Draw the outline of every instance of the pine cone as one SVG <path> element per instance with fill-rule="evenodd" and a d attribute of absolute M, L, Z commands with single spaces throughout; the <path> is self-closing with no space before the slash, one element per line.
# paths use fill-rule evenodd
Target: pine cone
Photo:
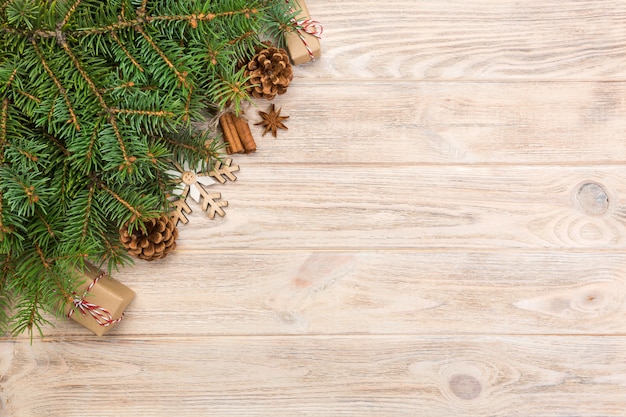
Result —
<path fill-rule="evenodd" d="M 259 51 L 246 66 L 244 76 L 251 76 L 247 84 L 250 87 L 251 95 L 257 98 L 264 98 L 271 100 L 278 94 L 284 94 L 293 77 L 292 67 L 286 50 L 271 46 Z"/>
<path fill-rule="evenodd" d="M 130 235 L 128 231 L 128 222 L 120 231 L 120 241 L 130 254 L 139 258 L 150 261 L 163 258 L 176 247 L 175 241 L 178 236 L 178 231 L 176 227 L 176 223 L 167 216 L 161 216 L 163 217 L 150 219 L 144 223 L 146 234 L 139 228 L 135 230 Z"/>

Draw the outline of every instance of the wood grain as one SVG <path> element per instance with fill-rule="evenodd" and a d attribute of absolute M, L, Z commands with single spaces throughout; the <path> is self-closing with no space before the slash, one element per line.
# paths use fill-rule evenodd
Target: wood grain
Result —
<path fill-rule="evenodd" d="M 376 416 L 523 416 L 552 417 L 556 415 L 586 417 L 599 416 L 622 416 L 626 401 L 626 341 L 621 337 L 412 337 L 405 336 L 380 338 L 364 337 L 143 338 L 55 341 L 30 345 L 26 340 L 0 345 L 0 367 L 6 372 L 0 397 L 0 406 L 5 417 L 29 416 L 100 417 L 173 415 L 190 416 Z"/>
<path fill-rule="evenodd" d="M 333 164 L 356 163 L 385 164 L 408 163 L 431 164 L 549 164 L 626 163 L 626 82 L 597 82 L 591 83 L 569 82 L 548 83 L 474 82 L 426 82 L 350 81 L 325 84 L 322 94 L 318 81 L 295 80 L 287 95 L 277 97 L 274 104 L 291 117 L 287 122 L 289 130 L 279 132 L 277 140 L 268 135 L 263 138 L 261 126 L 251 126 L 258 144 L 258 154 L 235 158 L 244 166 L 262 163 L 306 163 Z M 267 111 L 268 103 L 260 100 L 246 113 L 252 123 L 260 121 L 258 110 Z"/>
<path fill-rule="evenodd" d="M 214 335 L 218 336 L 360 334 L 381 335 L 510 334 L 626 334 L 626 253 L 546 252 L 507 251 L 500 252 L 432 251 L 326 252 L 276 251 L 230 251 L 208 254 L 201 251 L 176 254 L 159 263 L 142 263 L 113 275 L 137 292 L 137 296 L 126 312 L 126 318 L 110 332 L 115 335 Z M 89 335 L 88 331 L 72 321 L 55 320 L 56 328 L 45 328 L 46 338 Z"/>
<path fill-rule="evenodd" d="M 309 0 L 308 5 L 313 18 L 323 22 L 322 59 L 313 65 L 303 65 L 301 75 L 312 78 L 354 79 L 477 80 L 624 80 L 626 73 L 626 3 L 620 0 L 547 0 L 537 1 L 501 0 L 427 0 L 355 1 Z"/>
<path fill-rule="evenodd" d="M 229 201 L 228 217 L 209 221 L 196 206 L 192 215 L 194 227 L 181 228 L 179 250 L 210 250 L 218 241 L 223 248 L 236 249 L 260 248 L 280 250 L 301 249 L 367 249 L 390 248 L 419 249 L 456 248 L 477 249 L 514 248 L 561 248 L 624 249 L 626 245 L 626 170 L 619 166 L 572 167 L 494 166 L 402 166 L 265 165 L 242 167 L 235 184 L 210 187 Z M 595 185 L 605 193 L 597 200 L 579 200 L 580 188 L 586 184 Z M 594 207 L 603 200 L 608 207 Z M 593 210 L 603 210 L 599 216 Z"/>
<path fill-rule="evenodd" d="M 238 181 L 210 187 L 229 202 L 226 217 L 209 220 L 197 205 L 180 232 L 179 249 L 159 264 L 141 263 L 113 275 L 138 293 L 124 320 L 106 338 L 96 338 L 71 321 L 62 320 L 40 340 L 0 338 L 0 417 L 214 416 L 503 417 L 622 417 L 626 408 L 626 27 L 626 2 L 619 0 L 427 0 L 353 1 L 307 0 L 312 17 L 325 24 L 320 61 L 295 67 L 289 93 L 273 101 L 289 117 L 288 129 L 272 139 L 253 126 L 258 152 L 236 158 Z M 253 123 L 269 103 L 259 100 L 247 113 Z"/>

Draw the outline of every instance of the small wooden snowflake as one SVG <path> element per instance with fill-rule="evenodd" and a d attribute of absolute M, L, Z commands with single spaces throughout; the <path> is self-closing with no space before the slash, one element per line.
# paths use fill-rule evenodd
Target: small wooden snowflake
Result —
<path fill-rule="evenodd" d="M 179 220 L 184 224 L 189 223 L 185 215 L 191 213 L 191 209 L 187 203 L 186 199 L 190 196 L 195 202 L 201 205 L 203 211 L 206 211 L 209 218 L 213 219 L 217 213 L 221 218 L 227 213 L 222 209 L 228 205 L 228 201 L 218 201 L 221 197 L 221 193 L 210 193 L 204 188 L 217 183 L 212 177 L 216 176 L 218 172 L 213 172 L 205 174 L 200 171 L 199 167 L 195 170 L 190 168 L 187 162 L 181 166 L 175 162 L 175 170 L 169 170 L 166 172 L 174 178 L 179 180 L 179 183 L 173 191 L 175 196 L 179 198 L 172 203 L 173 209 L 169 216 L 177 221 Z"/>

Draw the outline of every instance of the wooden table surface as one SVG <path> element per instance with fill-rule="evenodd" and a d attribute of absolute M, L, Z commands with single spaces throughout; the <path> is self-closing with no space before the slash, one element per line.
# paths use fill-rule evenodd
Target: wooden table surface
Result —
<path fill-rule="evenodd" d="M 229 201 L 226 217 L 209 220 L 196 205 L 187 225 L 181 225 L 178 250 L 161 263 L 139 263 L 115 276 L 137 292 L 124 321 L 101 339 L 71 321 L 62 321 L 31 343 L 27 337 L 0 340 L 0 415 L 4 417 L 237 416 L 420 416 L 626 416 L 626 2 L 622 0 L 430 0 L 350 1 L 308 0 L 310 13 L 324 24 L 322 60 L 295 68 L 294 84 L 274 102 L 289 117 L 288 128 L 275 139 L 254 126 L 259 152 L 234 158 L 241 167 L 237 182 L 211 187 Z M 248 112 L 253 122 L 270 104 L 263 100 Z"/>

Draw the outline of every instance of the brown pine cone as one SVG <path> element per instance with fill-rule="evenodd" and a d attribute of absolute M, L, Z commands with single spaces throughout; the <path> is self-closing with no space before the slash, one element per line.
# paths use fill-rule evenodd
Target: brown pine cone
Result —
<path fill-rule="evenodd" d="M 246 66 L 244 76 L 251 76 L 247 83 L 250 89 L 251 95 L 256 98 L 264 98 L 271 100 L 278 94 L 284 94 L 293 77 L 292 67 L 286 50 L 271 46 L 259 51 Z"/>
<path fill-rule="evenodd" d="M 175 241 L 178 236 L 178 231 L 176 227 L 176 223 L 167 216 L 161 216 L 163 217 L 150 219 L 144 223 L 146 233 L 140 228 L 134 230 L 130 235 L 128 229 L 128 222 L 120 231 L 120 240 L 123 246 L 127 249 L 128 253 L 141 259 L 150 261 L 163 258 L 176 247 Z"/>

